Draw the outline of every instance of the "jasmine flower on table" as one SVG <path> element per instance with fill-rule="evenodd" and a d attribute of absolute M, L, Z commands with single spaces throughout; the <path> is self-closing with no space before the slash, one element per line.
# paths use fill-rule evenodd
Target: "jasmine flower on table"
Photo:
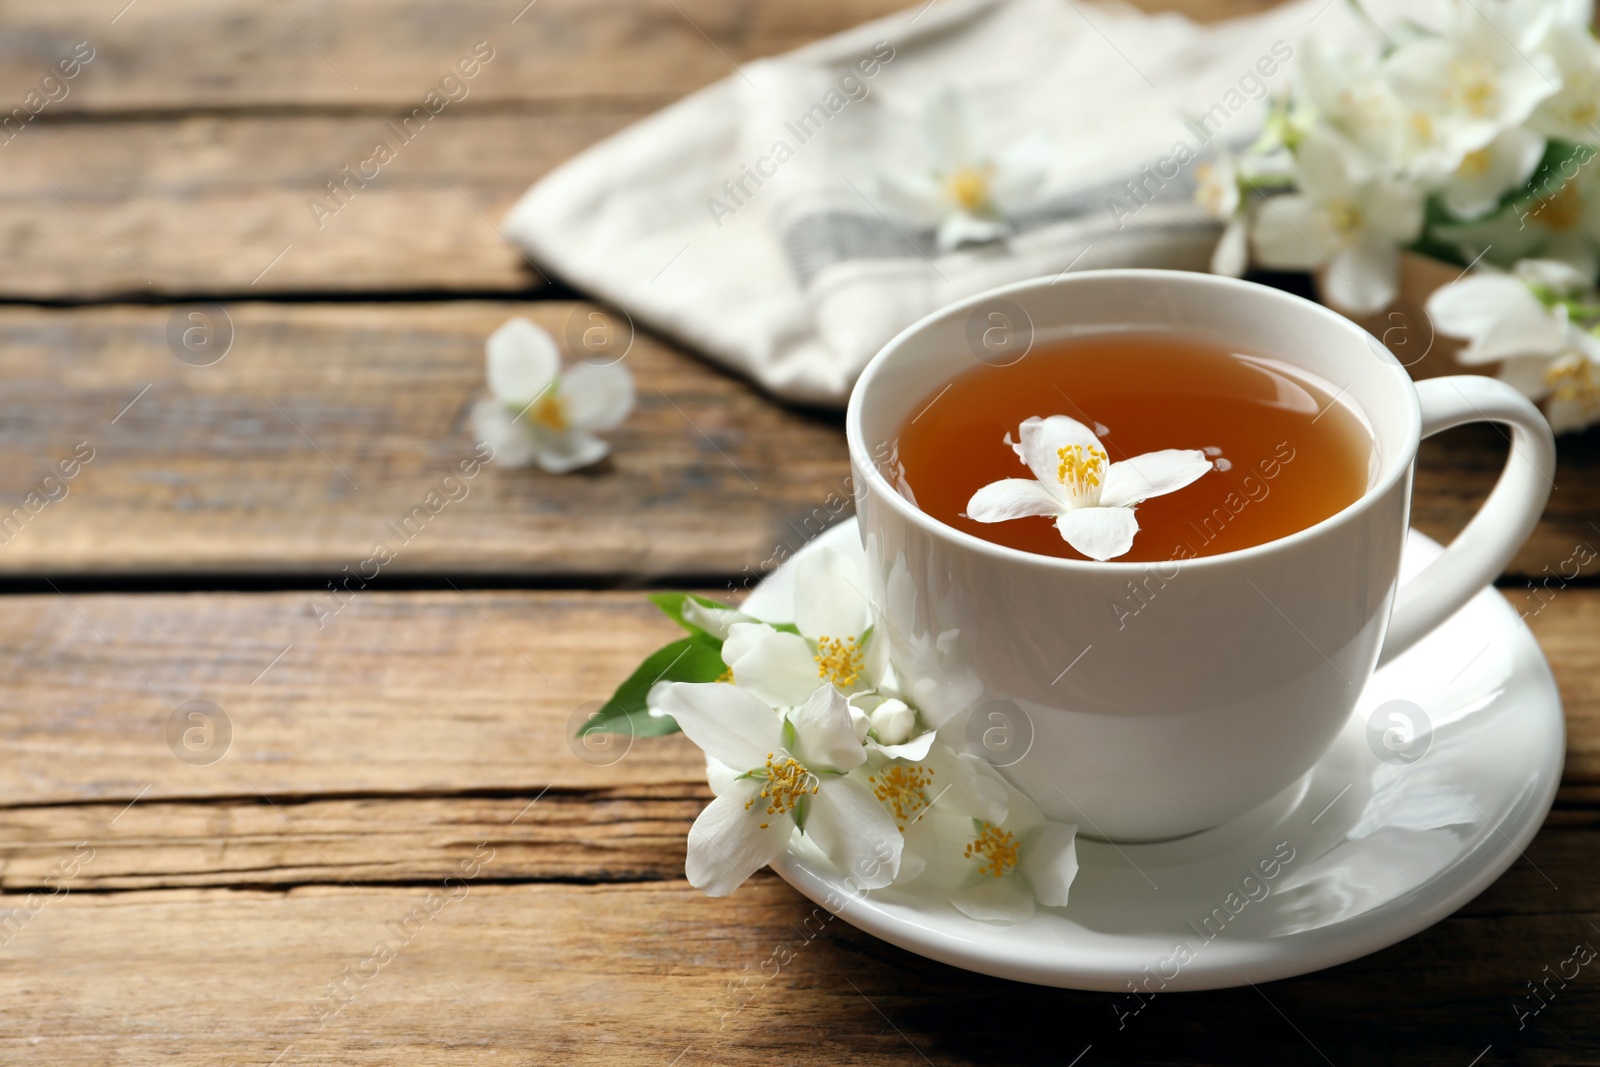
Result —
<path fill-rule="evenodd" d="M 562 371 L 559 349 L 550 334 L 527 319 L 518 316 L 501 326 L 487 341 L 487 378 L 492 397 L 477 402 L 471 414 L 477 436 L 494 448 L 496 460 L 512 468 L 534 464 L 550 474 L 564 474 L 593 464 L 608 456 L 611 447 L 593 432 L 615 428 L 630 414 L 634 401 L 633 377 L 624 366 L 581 363 Z"/>

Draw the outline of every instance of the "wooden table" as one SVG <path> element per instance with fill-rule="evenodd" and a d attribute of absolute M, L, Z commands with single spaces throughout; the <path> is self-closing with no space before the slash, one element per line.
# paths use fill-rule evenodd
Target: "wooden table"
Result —
<path fill-rule="evenodd" d="M 635 590 L 672 584 L 714 590 L 805 537 L 805 521 L 847 474 L 839 420 L 782 408 L 682 349 L 642 335 L 630 358 L 642 397 L 607 466 L 565 479 L 487 468 L 353 597 L 328 593 L 472 448 L 466 410 L 482 388 L 482 339 L 512 313 L 558 328 L 591 306 L 528 267 L 494 228 L 515 197 L 553 164 L 747 60 L 789 48 L 899 7 L 902 0 L 499 0 L 460 4 L 440 0 L 57 0 L 2 6 L 0 102 L 19 102 L 81 40 L 95 53 L 70 86 L 0 148 L 0 513 L 43 493 L 0 542 L 0 890 L 0 1062 L 15 1064 L 898 1063 L 1563 1064 L 1600 1062 L 1600 976 L 1587 969 L 1521 1031 L 1511 1005 L 1579 942 L 1600 943 L 1600 590 L 1591 576 L 1550 578 L 1600 538 L 1600 433 L 1566 441 L 1549 515 L 1502 584 L 1550 655 L 1567 707 L 1570 749 L 1559 801 L 1526 858 L 1462 911 L 1405 943 L 1340 968 L 1258 989 L 1165 997 L 1119 1031 L 1109 995 L 1043 990 L 975 976 L 911 956 L 834 921 L 812 938 L 800 932 L 811 906 L 769 873 L 726 901 L 703 898 L 683 881 L 685 829 L 708 797 L 696 752 L 681 737 L 638 743 L 618 762 L 579 759 L 566 743 L 572 722 L 672 631 Z M 306 203 L 480 40 L 496 51 L 471 91 L 320 230 Z M 1415 522 L 1439 538 L 1457 530 L 1500 468 L 1504 443 L 1483 428 L 1453 433 L 1423 450 Z M 210 367 L 176 361 L 166 338 L 203 304 L 225 307 L 232 348 Z M 211 727 L 217 762 L 175 758 L 177 729 Z M 1251 0 L 1191 0 L 1178 6 L 1203 19 L 1253 10 Z M 65 483 L 45 477 L 87 447 L 93 454 Z"/>

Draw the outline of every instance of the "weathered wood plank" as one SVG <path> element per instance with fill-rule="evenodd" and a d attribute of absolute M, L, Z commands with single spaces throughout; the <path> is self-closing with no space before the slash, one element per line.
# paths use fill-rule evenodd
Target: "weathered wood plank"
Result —
<path fill-rule="evenodd" d="M 482 40 L 494 51 L 460 106 L 621 98 L 662 102 L 729 75 L 734 64 L 784 51 L 909 6 L 902 0 L 835 0 L 801 5 L 774 0 L 537 0 L 480 0 L 448 4 L 430 0 L 364 0 L 336 5 L 290 0 L 263 5 L 243 0 L 135 0 L 123 9 L 93 0 L 61 0 L 43 6 L 11 0 L 0 7 L 7 33 L 0 47 L 0 99 L 18 105 L 84 39 L 95 49 L 94 57 L 41 114 L 135 112 L 162 109 L 335 106 L 410 109 Z M 1146 10 L 1179 9 L 1206 21 L 1271 7 L 1266 0 L 1144 0 Z"/>
<path fill-rule="evenodd" d="M 671 783 L 703 784 L 703 762 L 688 741 L 673 736 L 592 754 L 568 748 L 569 733 L 651 651 L 675 637 L 676 629 L 637 594 L 455 591 L 393 595 L 371 590 L 351 596 L 336 615 L 317 616 L 309 593 L 6 597 L 0 603 L 0 740 L 11 757 L 0 763 L 0 796 L 10 803 L 179 797 L 452 793 L 465 789 L 501 791 L 528 801 L 545 789 L 626 788 L 649 798 Z M 196 765 L 222 748 L 222 729 L 190 736 L 193 763 L 180 760 L 181 737 L 168 743 L 167 723 L 176 713 L 183 728 L 207 725 L 176 710 L 193 700 L 212 701 L 231 725 L 231 742 L 219 762 Z"/>
<path fill-rule="evenodd" d="M 497 792 L 526 803 L 543 790 L 609 789 L 650 802 L 703 796 L 703 761 L 683 737 L 647 739 L 599 752 L 573 751 L 569 732 L 648 653 L 678 632 L 637 594 L 469 591 L 359 594 L 320 627 L 305 593 L 246 594 L 13 596 L 0 600 L 0 747 L 0 796 L 9 804 L 158 802 L 166 798 L 346 797 Z M 1566 784 L 1590 788 L 1600 779 L 1600 589 L 1570 587 L 1529 619 L 1553 666 L 1565 701 L 1569 733 Z M 164 732 L 176 709 L 194 699 L 219 705 L 232 727 L 231 746 L 220 760 L 204 767 L 181 762 Z M 195 736 L 202 754 L 216 752 Z"/>
<path fill-rule="evenodd" d="M 797 545 L 843 511 L 847 491 L 844 441 L 835 423 L 775 407 L 748 386 L 641 334 L 626 357 L 638 385 L 638 408 L 626 425 L 611 434 L 615 455 L 596 468 L 566 478 L 490 465 L 468 480 L 459 466 L 475 455 L 468 410 L 484 392 L 483 340 L 509 316 L 524 313 L 562 337 L 592 326 L 592 305 L 455 303 L 434 305 L 233 305 L 233 347 L 218 364 L 196 368 L 168 351 L 168 322 L 189 326 L 185 308 L 0 309 L 0 374 L 8 384 L 0 401 L 0 517 L 24 511 L 0 531 L 0 573 L 301 572 L 343 579 L 343 567 L 372 576 L 375 543 L 385 542 L 396 556 L 381 571 L 459 575 L 471 572 L 629 576 L 734 575 L 770 559 L 779 543 Z M 94 456 L 64 488 L 68 495 L 30 514 L 25 503 L 57 463 L 70 460 L 84 441 Z M 432 493 L 456 496 L 433 515 L 413 511 Z"/>
<path fill-rule="evenodd" d="M 458 873 L 458 860 L 481 844 L 492 854 L 494 879 L 615 882 L 682 879 L 687 827 L 711 796 L 704 784 L 672 783 L 509 797 L 453 796 L 311 799 L 253 797 L 177 803 L 157 800 L 0 809 L 0 909 L 5 895 L 50 889 L 61 862 L 82 841 L 88 858 L 72 882 L 74 890 L 142 889 L 181 886 L 271 886 L 435 882 Z"/>
<path fill-rule="evenodd" d="M 383 116 L 203 117 L 39 126 L 5 147 L 0 190 L 0 296 L 31 299 L 101 299 L 112 296 L 239 294 L 296 292 L 522 291 L 543 279 L 496 229 L 515 199 L 556 164 L 646 114 L 645 109 L 620 105 L 546 114 L 452 114 L 447 111 L 404 142 Z M 370 181 L 340 173 L 370 159 L 380 141 L 395 155 Z M 337 198 L 326 186 L 339 181 Z"/>
<path fill-rule="evenodd" d="M 0 574 L 295 572 L 336 576 L 372 557 L 372 548 L 473 451 L 467 411 L 483 389 L 483 339 L 512 314 L 526 314 L 563 336 L 590 323 L 591 304 L 462 303 L 439 305 L 230 305 L 234 346 L 220 362 L 203 368 L 181 363 L 168 348 L 168 322 L 188 326 L 187 309 L 118 307 L 79 310 L 0 309 L 0 449 L 0 517 L 23 513 L 0 528 Z M 848 510 L 848 467 L 838 421 L 777 408 L 741 381 L 641 334 L 627 357 L 640 386 L 638 412 L 614 434 L 615 456 L 594 471 L 565 478 L 489 466 L 383 569 L 388 573 L 581 574 L 646 578 L 756 574 Z M 1563 438 L 1562 468 L 1546 519 L 1512 571 L 1559 584 L 1600 567 L 1600 447 L 1592 436 Z M 1425 447 L 1413 518 L 1422 530 L 1446 539 L 1463 526 L 1503 463 L 1505 443 L 1493 428 L 1456 431 Z M 86 441 L 94 454 L 59 500 L 30 514 L 27 494 L 51 488 L 40 481 Z"/>
<path fill-rule="evenodd" d="M 833 920 L 769 876 L 760 876 L 729 899 L 710 901 L 679 882 L 610 886 L 490 885 L 494 863 L 448 885 L 383 888 L 315 887 L 280 893 L 196 889 L 51 897 L 0 951 L 0 1057 L 13 1064 L 458 1064 L 508 1056 L 512 1062 L 639 1064 L 769 1063 L 914 1064 L 1066 1063 L 1093 1047 L 1083 1063 L 1242 1064 L 1314 1063 L 1466 1064 L 1493 1044 L 1497 1061 L 1547 1065 L 1590 1062 L 1600 1049 L 1600 994 L 1591 976 L 1573 979 L 1520 1031 L 1514 1005 L 1579 943 L 1597 940 L 1587 918 L 1600 903 L 1600 882 L 1582 847 L 1549 833 L 1534 843 L 1529 858 L 1563 887 L 1553 892 L 1522 862 L 1464 911 L 1398 946 L 1328 972 L 1261 987 L 1148 1000 L 1136 1016 L 1131 998 L 1040 989 L 976 976 L 914 957 Z"/>

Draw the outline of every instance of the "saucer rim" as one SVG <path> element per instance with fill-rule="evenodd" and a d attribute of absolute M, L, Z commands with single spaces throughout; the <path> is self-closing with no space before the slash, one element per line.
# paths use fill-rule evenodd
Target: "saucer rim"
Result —
<path fill-rule="evenodd" d="M 1540 787 L 1525 796 L 1482 844 L 1398 895 L 1361 915 L 1272 939 L 1257 956 L 1225 962 L 1198 957 L 1162 986 L 1161 992 L 1219 989 L 1284 979 L 1343 964 L 1403 941 L 1442 920 L 1483 892 L 1520 858 L 1543 824 L 1559 788 L 1566 742 L 1563 706 L 1554 677 L 1542 650 L 1524 625 L 1519 627 L 1504 599 L 1475 608 L 1499 615 L 1514 644 L 1533 653 L 1518 656 L 1517 672 L 1541 692 L 1538 713 L 1554 716 L 1553 746 L 1545 752 L 1537 777 Z M 1050 987 L 1125 993 L 1148 957 L 1120 961 L 1043 963 L 1015 958 L 1001 942 L 984 934 L 1007 928 L 965 919 L 975 937 L 963 940 L 891 910 L 912 906 L 850 893 L 836 873 L 815 867 L 788 850 L 769 866 L 807 899 L 825 908 L 829 896 L 847 901 L 833 913 L 872 936 L 928 959 L 994 977 Z M 791 556 L 750 593 L 753 598 L 781 571 L 789 570 L 801 555 L 859 535 L 853 516 L 828 529 Z M 1413 529 L 1406 544 L 1437 553 L 1443 546 Z M 1041 913 L 1071 923 L 1070 908 Z M 894 894 L 929 899 L 911 887 L 896 887 Z M 1466 611 L 1481 603 L 1479 591 L 1461 610 Z"/>

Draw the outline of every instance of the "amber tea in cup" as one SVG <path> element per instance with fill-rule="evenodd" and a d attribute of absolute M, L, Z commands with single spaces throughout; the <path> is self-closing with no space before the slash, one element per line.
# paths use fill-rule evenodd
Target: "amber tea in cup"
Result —
<path fill-rule="evenodd" d="M 1047 516 L 1037 515 L 997 522 L 977 522 L 966 511 L 976 491 L 1002 479 L 1033 477 L 1011 445 L 1025 419 L 1065 415 L 1087 426 L 1100 439 L 1107 465 L 1166 449 L 1202 450 L 1212 468 L 1187 486 L 1135 505 L 1138 533 L 1117 562 L 1151 562 L 1220 554 L 1270 542 L 1315 525 L 1354 503 L 1366 491 L 1374 448 L 1371 434 L 1356 411 L 1340 401 L 1337 387 L 1284 363 L 1171 332 L 1105 332 L 1038 346 L 1010 366 L 978 365 L 929 393 L 900 428 L 895 471 L 897 486 L 920 510 L 960 531 L 1031 553 L 1081 559 Z"/>

